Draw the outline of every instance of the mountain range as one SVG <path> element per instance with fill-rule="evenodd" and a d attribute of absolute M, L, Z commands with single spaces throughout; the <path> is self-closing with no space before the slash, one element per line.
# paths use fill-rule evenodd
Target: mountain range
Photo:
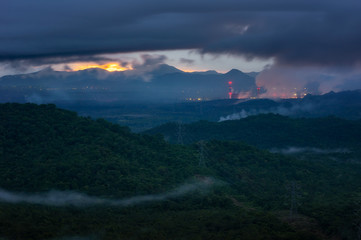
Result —
<path fill-rule="evenodd" d="M 229 87 L 229 82 L 232 82 L 232 90 L 234 94 L 245 92 L 256 92 L 256 87 L 254 73 L 247 74 L 235 69 L 224 74 L 213 71 L 199 72 L 184 72 L 172 66 L 164 64 L 160 64 L 151 69 L 142 70 L 138 69 L 119 72 L 109 72 L 99 68 L 95 68 L 71 72 L 63 71 L 55 71 L 51 68 L 47 68 L 38 72 L 26 74 L 2 76 L 0 79 L 1 102 L 25 102 L 46 103 L 57 101 L 70 101 L 89 100 L 101 102 L 128 101 L 138 101 L 142 100 L 153 101 L 182 101 L 188 99 L 223 99 L 228 97 Z"/>

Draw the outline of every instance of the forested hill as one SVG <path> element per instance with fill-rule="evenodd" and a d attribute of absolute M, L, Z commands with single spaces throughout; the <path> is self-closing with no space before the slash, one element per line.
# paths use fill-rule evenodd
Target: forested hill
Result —
<path fill-rule="evenodd" d="M 198 164 L 196 158 L 191 151 L 181 151 L 182 147 L 166 144 L 161 138 L 139 135 L 130 132 L 128 128 L 113 124 L 101 119 L 95 120 L 84 117 L 80 117 L 74 112 L 59 109 L 54 105 L 16 104 L 0 104 L 0 152 L 1 156 L 0 179 L 0 186 L 7 189 L 23 191 L 42 191 L 52 189 L 75 189 L 95 194 L 119 196 L 140 193 L 163 191 L 186 179 L 194 174 L 194 166 Z"/>
<path fill-rule="evenodd" d="M 13 239 L 192 239 L 327 239 L 335 238 L 355 239 L 359 220 L 354 218 L 355 210 L 359 209 L 358 199 L 361 193 L 360 164 L 325 160 L 312 161 L 307 159 L 302 160 L 271 153 L 239 142 L 217 141 L 204 141 L 189 145 L 168 144 L 161 136 L 150 136 L 131 133 L 128 129 L 105 121 L 79 117 L 76 113 L 59 109 L 55 105 L 11 104 L 0 104 L 0 238 Z M 144 201 L 148 204 L 127 205 L 130 201 L 137 202 Z M 63 204 L 57 207 L 49 203 L 59 202 L 64 197 Z M 94 204 L 87 207 L 72 206 L 74 200 L 79 205 Z M 52 190 L 60 190 L 53 196 Z"/>
<path fill-rule="evenodd" d="M 225 121 L 221 122 L 213 122 L 201 121 L 189 124 L 168 123 L 144 132 L 150 134 L 162 134 L 169 141 L 175 143 L 181 138 L 184 143 L 188 143 L 211 139 L 244 141 L 249 144 L 264 148 L 281 148 L 293 146 L 302 147 L 336 148 L 349 147 L 356 148 L 361 147 L 361 120 L 347 120 L 334 117 L 314 118 L 292 118 L 284 116 L 272 114 L 259 114 L 261 115 L 252 116 L 238 120 Z"/>

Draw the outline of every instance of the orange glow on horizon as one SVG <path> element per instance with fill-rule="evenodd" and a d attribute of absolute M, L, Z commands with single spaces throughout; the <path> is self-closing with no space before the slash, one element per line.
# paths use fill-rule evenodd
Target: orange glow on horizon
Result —
<path fill-rule="evenodd" d="M 188 73 L 201 72 L 206 72 L 211 70 L 207 69 L 192 69 L 177 67 L 178 69 L 184 72 Z M 219 70 L 215 71 L 218 73 L 224 73 L 226 72 L 218 71 Z"/>
<path fill-rule="evenodd" d="M 184 72 L 190 73 L 195 72 L 197 72 L 197 70 L 185 69 L 177 68 L 180 70 Z"/>
<path fill-rule="evenodd" d="M 97 64 L 78 64 L 72 67 L 72 71 L 78 71 L 93 68 L 100 68 L 110 72 L 119 71 L 123 71 L 130 70 L 134 69 L 130 66 L 128 66 L 124 67 L 119 65 L 119 63 L 108 63 L 106 64 L 101 65 Z"/>

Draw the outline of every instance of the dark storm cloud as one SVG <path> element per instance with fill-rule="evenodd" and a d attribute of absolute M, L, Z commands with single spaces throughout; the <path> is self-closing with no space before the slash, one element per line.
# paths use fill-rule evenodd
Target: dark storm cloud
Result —
<path fill-rule="evenodd" d="M 138 64 L 134 64 L 136 69 L 138 66 L 145 67 L 152 66 L 150 67 L 156 66 L 160 64 L 163 64 L 164 62 L 167 58 L 165 55 L 158 55 L 142 54 L 141 57 L 143 61 L 144 62 L 139 65 Z"/>
<path fill-rule="evenodd" d="M 243 55 L 251 59 L 255 57 L 274 57 L 277 63 L 288 64 L 345 65 L 359 62 L 361 54 L 361 2 L 357 0 L 313 0 L 272 0 L 228 0 L 222 1 L 198 0 L 167 1 L 163 0 L 147 1 L 143 0 L 123 1 L 114 0 L 102 1 L 69 0 L 59 1 L 37 0 L 32 1 L 20 0 L 7 0 L 2 6 L 0 12 L 0 60 L 48 57 L 62 57 L 105 53 L 181 49 L 198 49 L 203 53 L 226 53 Z"/>
<path fill-rule="evenodd" d="M 15 61 L 8 61 L 9 65 L 14 68 L 20 67 L 20 65 L 23 66 L 40 66 L 50 64 L 62 64 L 66 63 L 85 62 L 95 62 L 100 64 L 105 63 L 110 61 L 114 61 L 113 59 L 105 57 L 99 56 L 69 56 L 67 57 L 62 56 L 58 57 L 46 57 L 40 58 L 42 57 L 26 59 L 22 59 Z"/>
<path fill-rule="evenodd" d="M 101 64 L 101 63 L 105 63 L 110 61 L 114 61 L 115 60 L 107 57 L 99 56 L 90 55 L 92 56 L 83 55 L 81 56 L 71 56 L 67 57 L 61 56 L 57 57 L 39 58 L 34 58 L 26 60 L 26 62 L 30 65 L 35 65 L 54 64 L 68 63 L 83 62 L 95 62 Z"/>
<path fill-rule="evenodd" d="M 43 57 L 31 58 L 19 59 L 7 60 L 3 61 L 4 66 L 9 69 L 12 69 L 16 71 L 22 72 L 32 68 L 32 67 L 45 66 L 49 66 L 55 64 L 65 64 L 79 62 L 94 62 L 99 64 L 103 64 L 107 62 L 114 61 L 113 59 L 101 56 L 95 56 L 81 55 L 77 56 L 72 56 L 64 57 L 66 56 Z M 68 66 L 64 66 L 64 70 L 68 70 L 72 69 Z M 125 61 L 122 65 L 126 65 Z"/>

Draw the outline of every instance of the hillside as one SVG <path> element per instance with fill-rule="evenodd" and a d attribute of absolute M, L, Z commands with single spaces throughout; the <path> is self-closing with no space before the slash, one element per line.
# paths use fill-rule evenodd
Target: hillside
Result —
<path fill-rule="evenodd" d="M 270 153 L 239 142 L 217 141 L 197 142 L 189 146 L 168 144 L 161 136 L 150 136 L 131 133 L 128 129 L 105 121 L 76 116 L 74 112 L 59 109 L 52 105 L 18 104 L 0 104 L 0 236 L 9 239 L 159 239 L 327 239 L 334 237 L 353 239 L 357 232 L 355 225 L 354 210 L 359 208 L 357 201 L 361 193 L 360 165 L 320 159 L 319 161 L 303 160 Z"/>
<path fill-rule="evenodd" d="M 171 186 L 184 180 L 194 174 L 191 161 L 195 158 L 192 153 L 181 151 L 179 147 L 167 144 L 159 138 L 137 135 L 130 132 L 128 128 L 109 123 L 101 119 L 94 121 L 89 118 L 79 117 L 73 112 L 57 109 L 55 105 L 15 104 L 1 104 L 0 108 L 1 164 L 1 187 L 19 191 L 42 191 L 54 188 L 61 190 L 74 189 L 96 194 L 120 196 L 131 194 L 165 190 Z M 165 174 L 168 168 L 172 168 L 172 174 Z M 162 178 L 152 178 L 162 174 Z"/>
<path fill-rule="evenodd" d="M 182 125 L 181 130 L 182 138 L 185 143 L 190 143 L 202 140 L 209 140 L 213 139 L 241 141 L 263 148 L 307 147 L 328 148 L 351 148 L 356 149 L 360 148 L 361 120 L 348 120 L 334 117 L 314 118 L 292 118 L 284 116 L 272 114 L 261 114 L 237 120 L 218 122 L 201 121 Z M 168 123 L 144 132 L 148 134 L 162 134 L 169 141 L 174 143 L 178 141 L 179 129 L 179 124 L 175 123 Z"/>

